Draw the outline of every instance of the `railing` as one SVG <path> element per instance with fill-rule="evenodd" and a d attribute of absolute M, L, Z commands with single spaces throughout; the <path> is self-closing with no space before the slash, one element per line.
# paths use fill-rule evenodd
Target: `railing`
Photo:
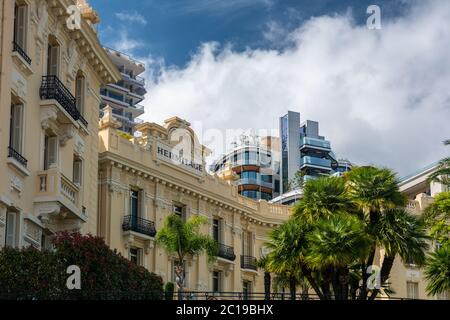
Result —
<path fill-rule="evenodd" d="M 331 147 L 330 142 L 328 141 L 315 138 L 308 137 L 304 137 L 301 142 L 301 147 L 304 146 L 313 146 L 322 148 L 326 149 L 330 149 Z"/>
<path fill-rule="evenodd" d="M 327 159 L 318 158 L 309 156 L 304 156 L 306 157 L 301 158 L 300 164 L 303 166 L 304 165 L 309 165 L 307 164 L 318 166 L 329 168 L 331 169 L 331 160 Z"/>
<path fill-rule="evenodd" d="M 21 47 L 19 44 L 14 41 L 13 42 L 13 52 L 17 52 L 30 66 L 32 61 L 31 59 L 25 52 Z"/>
<path fill-rule="evenodd" d="M 175 292 L 174 291 L 173 300 L 181 299 L 184 300 L 251 300 L 291 300 L 291 295 L 288 289 L 286 287 L 285 292 L 266 292 L 268 293 L 260 292 L 219 292 L 209 291 L 211 292 L 190 291 L 186 290 L 181 293 Z M 319 296 L 316 294 L 296 292 L 295 300 L 320 300 Z M 398 297 L 386 297 L 380 296 L 375 299 L 378 300 L 415 300 L 411 299 Z M 335 296 L 330 296 L 330 300 L 335 300 Z"/>
<path fill-rule="evenodd" d="M 123 231 L 132 231 L 153 237 L 156 235 L 156 231 L 155 227 L 154 222 L 138 217 L 130 215 L 126 215 L 124 219 L 122 226 Z"/>
<path fill-rule="evenodd" d="M 256 258 L 252 256 L 242 255 L 241 256 L 241 268 L 246 269 L 257 271 L 257 263 Z"/>
<path fill-rule="evenodd" d="M 13 158 L 19 162 L 22 166 L 27 167 L 27 162 L 29 161 L 25 158 L 18 152 L 10 146 L 9 148 L 8 146 L 8 157 Z"/>
<path fill-rule="evenodd" d="M 229 246 L 219 243 L 219 247 L 218 256 L 225 259 L 232 261 L 234 261 L 236 257 L 235 253 L 234 252 L 234 248 L 230 246 Z"/>
<path fill-rule="evenodd" d="M 77 204 L 78 188 L 68 179 L 62 175 L 61 174 L 60 186 L 61 194 L 72 203 L 75 205 Z"/>
<path fill-rule="evenodd" d="M 44 171 L 38 173 L 38 194 L 42 196 L 52 197 L 59 199 L 61 195 L 63 199 L 65 199 L 76 208 L 79 208 L 79 189 L 71 180 L 66 177 L 56 168 L 51 168 L 50 170 Z"/>
<path fill-rule="evenodd" d="M 43 76 L 41 85 L 40 90 L 40 98 L 44 100 L 47 99 L 55 99 L 67 112 L 71 116 L 73 120 L 82 122 L 86 126 L 88 125 L 87 121 L 82 117 L 79 111 L 76 107 L 76 99 L 59 79 L 57 76 L 50 75 L 52 76 Z"/>

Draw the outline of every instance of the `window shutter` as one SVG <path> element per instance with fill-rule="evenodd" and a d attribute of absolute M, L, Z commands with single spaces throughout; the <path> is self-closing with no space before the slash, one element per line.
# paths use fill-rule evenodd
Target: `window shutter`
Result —
<path fill-rule="evenodd" d="M 11 133 L 11 147 L 16 151 L 20 153 L 22 153 L 22 127 L 23 109 L 23 105 L 13 105 L 12 108 L 12 117 L 11 126 L 12 124 Z"/>
<path fill-rule="evenodd" d="M 76 80 L 76 106 L 77 108 L 80 113 L 83 113 L 84 99 L 84 83 L 85 85 L 84 77 L 80 76 L 78 76 Z"/>
<path fill-rule="evenodd" d="M 48 167 L 49 167 L 53 164 L 57 165 L 57 151 L 58 153 L 57 146 L 57 137 L 53 136 L 54 137 L 48 137 L 47 154 Z"/>
<path fill-rule="evenodd" d="M 82 181 L 82 161 L 80 160 L 74 160 L 73 167 L 73 182 L 78 185 L 80 186 Z"/>
<path fill-rule="evenodd" d="M 59 50 L 59 46 L 54 46 L 50 45 L 48 55 L 49 53 L 48 62 L 48 75 L 51 75 L 58 76 L 58 62 Z"/>
<path fill-rule="evenodd" d="M 27 22 L 26 24 L 27 18 L 27 7 L 28 6 L 25 5 L 17 7 L 16 24 L 15 26 L 16 28 L 15 42 L 25 51 L 26 49 L 26 30 Z"/>
<path fill-rule="evenodd" d="M 14 213 L 8 212 L 7 215 L 6 237 L 6 246 L 15 247 L 16 233 L 16 214 Z"/>

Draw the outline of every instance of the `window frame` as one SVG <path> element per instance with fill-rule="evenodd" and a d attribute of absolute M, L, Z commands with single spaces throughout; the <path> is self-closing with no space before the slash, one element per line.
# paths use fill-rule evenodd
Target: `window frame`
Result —
<path fill-rule="evenodd" d="M 13 41 L 27 54 L 28 40 L 29 15 L 29 6 L 27 2 L 21 1 L 15 1 L 14 6 L 14 12 L 13 35 Z M 23 22 L 19 26 L 19 11 L 22 7 L 24 11 L 23 14 Z M 20 31 L 23 32 L 22 39 L 18 37 Z"/>

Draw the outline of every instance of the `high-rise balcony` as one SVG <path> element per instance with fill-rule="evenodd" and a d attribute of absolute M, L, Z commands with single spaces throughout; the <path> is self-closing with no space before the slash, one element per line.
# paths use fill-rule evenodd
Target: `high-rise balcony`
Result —
<path fill-rule="evenodd" d="M 257 260 L 255 257 L 246 255 L 241 255 L 241 268 L 244 269 L 257 271 Z"/>
<path fill-rule="evenodd" d="M 331 170 L 331 160 L 327 159 L 318 158 L 309 156 L 306 156 L 301 158 L 300 163 L 301 167 L 310 166 L 314 166 L 323 168 Z"/>
<path fill-rule="evenodd" d="M 82 116 L 79 111 L 76 107 L 76 100 L 67 87 L 61 82 L 57 76 L 50 75 L 52 76 L 43 76 L 41 85 L 40 90 L 40 96 L 41 100 L 54 100 L 58 103 L 58 107 L 65 111 L 65 113 L 69 115 L 75 122 L 79 121 L 85 126 L 87 127 L 88 123 Z"/>
<path fill-rule="evenodd" d="M 233 261 L 235 260 L 236 256 L 234 252 L 234 248 L 230 246 L 229 246 L 219 243 L 219 248 L 218 255 L 219 257 L 228 260 Z"/>
<path fill-rule="evenodd" d="M 122 226 L 122 230 L 125 231 L 131 231 L 142 234 L 152 237 L 155 237 L 156 233 L 154 222 L 149 220 L 134 216 L 130 215 L 126 215 L 124 219 Z"/>
<path fill-rule="evenodd" d="M 322 150 L 331 150 L 331 146 L 329 141 L 319 139 L 315 138 L 308 137 L 304 137 L 301 141 L 300 150 L 310 147 L 316 148 L 320 148 Z"/>

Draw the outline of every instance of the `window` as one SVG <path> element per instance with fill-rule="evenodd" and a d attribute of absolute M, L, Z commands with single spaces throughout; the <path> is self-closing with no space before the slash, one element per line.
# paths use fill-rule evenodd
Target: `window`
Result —
<path fill-rule="evenodd" d="M 81 73 L 80 71 L 77 75 L 76 80 L 75 94 L 76 102 L 76 107 L 80 114 L 83 114 L 84 110 L 85 90 L 85 77 Z"/>
<path fill-rule="evenodd" d="M 73 165 L 73 183 L 77 185 L 77 186 L 81 186 L 82 180 L 82 160 L 76 156 L 74 156 Z"/>
<path fill-rule="evenodd" d="M 48 51 L 47 68 L 47 75 L 50 76 L 58 76 L 59 74 L 59 46 L 54 39 L 49 39 Z"/>
<path fill-rule="evenodd" d="M 249 300 L 251 292 L 252 292 L 252 286 L 251 282 L 247 281 L 243 281 L 243 299 L 245 300 Z"/>
<path fill-rule="evenodd" d="M 22 104 L 12 104 L 11 107 L 10 130 L 10 147 L 15 151 L 20 154 L 22 154 L 23 136 L 23 111 L 24 109 Z"/>
<path fill-rule="evenodd" d="M 137 248 L 130 248 L 129 251 L 129 258 L 131 262 L 137 265 L 141 265 L 141 250 Z"/>
<path fill-rule="evenodd" d="M 242 251 L 243 255 L 248 256 L 252 256 L 252 234 L 249 232 L 245 231 L 242 235 Z"/>
<path fill-rule="evenodd" d="M 140 203 L 139 190 L 131 190 L 130 197 L 130 213 L 133 218 L 133 223 L 137 222 L 137 219 L 140 215 L 140 211 L 139 207 Z"/>
<path fill-rule="evenodd" d="M 418 283 L 414 282 L 407 282 L 407 298 L 410 299 L 418 299 Z"/>
<path fill-rule="evenodd" d="M 55 236 L 50 235 L 42 234 L 41 241 L 41 249 L 44 250 L 53 250 L 54 248 L 52 241 L 54 237 Z"/>
<path fill-rule="evenodd" d="M 57 142 L 58 140 L 56 136 L 45 135 L 44 152 L 44 170 L 47 170 L 57 165 L 58 157 L 58 144 Z"/>
<path fill-rule="evenodd" d="M 24 51 L 26 51 L 27 35 L 27 30 L 28 10 L 28 6 L 16 3 L 15 7 L 14 26 L 14 42 Z"/>
<path fill-rule="evenodd" d="M 5 245 L 11 247 L 16 247 L 17 231 L 17 227 L 18 223 L 17 218 L 17 214 L 14 212 L 7 212 L 6 221 L 6 234 Z"/>
<path fill-rule="evenodd" d="M 213 238 L 215 241 L 220 242 L 221 234 L 220 230 L 221 228 L 221 223 L 220 219 L 213 219 Z"/>
<path fill-rule="evenodd" d="M 218 271 L 213 271 L 212 276 L 212 291 L 215 292 L 220 292 L 221 290 L 221 273 Z"/>
<path fill-rule="evenodd" d="M 179 216 L 184 220 L 186 219 L 186 207 L 182 205 L 176 204 L 174 204 L 173 207 L 173 213 Z"/>

